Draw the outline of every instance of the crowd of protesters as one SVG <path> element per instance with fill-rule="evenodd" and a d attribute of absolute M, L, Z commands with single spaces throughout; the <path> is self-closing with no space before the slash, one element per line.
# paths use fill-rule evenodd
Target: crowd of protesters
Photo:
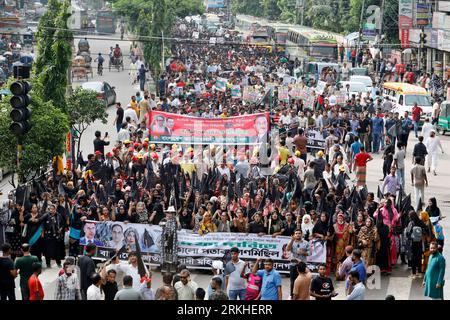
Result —
<path fill-rule="evenodd" d="M 53 259 L 60 269 L 55 299 L 121 300 L 182 299 L 217 299 L 282 300 L 281 278 L 270 260 L 250 264 L 239 259 L 238 248 L 231 249 L 231 259 L 225 263 L 213 265 L 214 276 L 207 293 L 190 279 L 190 272 L 182 265 L 176 283 L 170 274 L 163 275 L 164 285 L 153 293 L 150 273 L 142 278 L 137 274 L 136 255 L 130 252 L 128 264 L 115 257 L 98 271 L 92 258 L 96 248 L 95 242 L 87 244 L 84 256 L 78 260 L 79 274 L 75 272 L 75 262 L 71 257 L 78 257 L 84 220 L 115 221 L 159 225 L 169 205 L 177 208 L 176 216 L 180 227 L 202 235 L 214 232 L 234 232 L 293 237 L 287 248 L 291 252 L 290 299 L 330 299 L 336 296 L 330 276 L 345 280 L 348 299 L 363 299 L 367 266 L 377 265 L 386 277 L 399 264 L 409 264 L 412 278 L 424 278 L 425 294 L 433 298 L 442 298 L 445 261 L 441 254 L 445 242 L 440 222 L 443 216 L 434 197 L 426 201 L 424 189 L 428 184 L 426 168 L 436 173 L 439 140 L 431 123 L 425 122 L 419 138 L 417 125 L 420 110 L 402 115 L 390 112 L 389 102 L 381 98 L 380 94 L 349 97 L 345 105 L 330 105 L 328 97 L 335 89 L 329 84 L 322 95 L 316 94 L 313 106 L 306 106 L 301 99 L 289 103 L 278 101 L 275 93 L 273 102 L 244 103 L 231 97 L 230 89 L 234 85 L 253 85 L 265 95 L 264 82 L 281 84 L 286 75 L 293 75 L 301 62 L 291 61 L 264 46 L 222 45 L 210 46 L 187 42 L 172 45 L 173 56 L 159 80 L 156 93 L 139 92 L 124 109 L 118 102 L 115 123 L 119 137 L 111 152 L 104 152 L 109 142 L 97 131 L 94 143 L 95 153 L 79 159 L 75 170 L 61 171 L 59 158 L 55 160 L 53 175 L 33 184 L 29 193 L 4 202 L 3 209 L 7 239 L 0 262 L 0 287 L 2 298 L 14 298 L 14 279 L 19 273 L 22 299 L 44 299 L 39 277 L 43 260 L 49 269 Z M 147 115 L 150 109 L 198 117 L 223 118 L 261 112 L 271 112 L 272 134 L 256 146 L 193 146 L 151 143 Z M 326 264 L 320 265 L 317 278 L 312 277 L 305 264 L 311 240 L 327 242 Z M 418 138 L 412 159 L 415 164 L 410 173 L 414 188 L 415 206 L 406 194 L 405 149 L 412 129 Z M 384 162 L 380 187 L 372 192 L 367 189 L 366 174 L 373 154 L 382 151 Z M 326 136 L 323 147 L 311 148 L 306 134 L 312 127 Z M 215 91 L 215 80 L 225 75 L 228 81 L 227 92 Z M 189 26 L 185 31 L 175 29 L 174 34 L 184 39 L 195 30 Z M 296 81 L 312 86 L 301 76 Z M 65 238 L 70 258 L 66 258 Z"/>

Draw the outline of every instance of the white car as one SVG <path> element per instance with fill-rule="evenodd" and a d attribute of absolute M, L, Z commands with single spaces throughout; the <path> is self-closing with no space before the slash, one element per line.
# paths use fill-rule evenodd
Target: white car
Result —
<path fill-rule="evenodd" d="M 373 87 L 373 82 L 370 76 L 359 76 L 355 75 L 350 77 L 350 82 L 360 82 L 364 84 L 366 88 L 366 92 L 371 92 Z"/>
<path fill-rule="evenodd" d="M 82 84 L 82 88 L 92 90 L 98 93 L 98 94 L 97 98 L 104 101 L 107 108 L 108 106 L 116 104 L 116 96 L 115 87 L 110 86 L 107 82 L 102 82 L 96 81 L 98 82 L 86 82 Z"/>
<path fill-rule="evenodd" d="M 341 85 L 340 90 L 341 93 L 348 94 L 349 99 L 353 95 L 357 96 L 361 93 L 363 96 L 367 91 L 365 84 L 361 82 L 343 81 L 341 81 L 340 84 Z M 347 88 L 348 85 L 348 90 Z"/>

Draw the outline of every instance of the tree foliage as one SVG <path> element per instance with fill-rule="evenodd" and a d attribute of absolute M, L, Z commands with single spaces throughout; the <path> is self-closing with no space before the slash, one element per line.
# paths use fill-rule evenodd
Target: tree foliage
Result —
<path fill-rule="evenodd" d="M 99 120 L 106 125 L 108 116 L 103 102 L 97 99 L 97 93 L 91 90 L 87 90 L 80 87 L 77 87 L 67 99 L 67 110 L 69 117 L 69 122 L 72 129 L 77 137 L 78 155 L 81 138 L 86 129 L 96 121 Z"/>
<path fill-rule="evenodd" d="M 361 11 L 363 3 L 366 9 L 371 5 L 376 5 L 381 6 L 381 0 L 304 0 L 304 25 L 343 34 L 358 32 L 361 26 Z M 300 23 L 302 12 L 297 10 L 295 6 L 297 0 L 232 0 L 232 7 L 233 13 L 247 14 L 272 20 L 279 20 L 291 23 Z M 398 42 L 398 0 L 390 0 L 385 2 L 383 21 L 384 26 L 383 31 L 390 43 L 394 43 Z M 363 23 L 367 18 L 367 14 L 363 11 Z"/>
<path fill-rule="evenodd" d="M 61 4 L 54 0 L 50 0 L 49 5 L 51 4 L 52 15 L 44 18 L 40 18 L 39 27 L 40 31 L 37 38 L 38 46 L 38 54 L 37 61 L 34 67 L 34 72 L 37 76 L 35 89 L 44 101 L 51 101 L 57 107 L 65 112 L 66 108 L 66 99 L 65 99 L 68 82 L 68 73 L 72 52 L 71 43 L 73 39 L 73 35 L 71 31 L 67 29 L 67 22 L 70 16 L 69 11 L 70 5 L 70 1 L 66 0 Z M 54 25 L 53 29 L 47 29 L 46 25 Z M 46 20 L 52 20 L 52 22 L 44 21 Z"/>
<path fill-rule="evenodd" d="M 0 166 L 14 172 L 18 172 L 26 177 L 35 174 L 39 174 L 42 170 L 46 170 L 49 163 L 54 156 L 63 154 L 65 149 L 65 139 L 66 135 L 69 130 L 69 122 L 66 114 L 52 104 L 52 102 L 44 102 L 35 91 L 31 91 L 32 102 L 31 105 L 32 113 L 30 121 L 32 126 L 30 131 L 25 136 L 23 142 L 23 157 L 19 171 L 16 164 L 16 150 L 17 138 L 10 132 L 9 128 L 11 121 L 9 114 L 11 110 L 9 99 L 3 99 L 0 103 L 0 147 L 2 151 L 0 153 Z"/>

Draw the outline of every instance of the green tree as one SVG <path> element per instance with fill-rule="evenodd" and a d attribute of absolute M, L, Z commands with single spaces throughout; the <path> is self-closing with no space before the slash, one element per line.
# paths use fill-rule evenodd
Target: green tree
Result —
<path fill-rule="evenodd" d="M 184 18 L 188 16 L 197 15 L 201 15 L 205 12 L 205 8 L 203 0 L 171 0 L 167 2 L 170 13 L 179 18 Z"/>
<path fill-rule="evenodd" d="M 67 110 L 69 117 L 69 121 L 71 128 L 75 134 L 76 138 L 77 152 L 78 155 L 80 151 L 80 143 L 82 136 L 88 127 L 98 120 L 105 124 L 107 123 L 108 114 L 107 113 L 103 102 L 97 98 L 97 94 L 95 91 L 83 89 L 81 87 L 77 87 L 67 99 Z"/>
<path fill-rule="evenodd" d="M 258 0 L 232 0 L 232 9 L 233 13 L 244 14 L 256 16 L 261 17 L 264 15 L 264 8 Z"/>
<path fill-rule="evenodd" d="M 261 0 L 261 4 L 263 7 L 264 17 L 271 20 L 277 20 L 282 12 L 278 6 L 278 0 Z"/>
<path fill-rule="evenodd" d="M 54 35 L 51 51 L 52 55 L 51 58 L 38 76 L 38 82 L 41 84 L 37 87 L 44 101 L 52 101 L 54 105 L 60 107 L 64 112 L 66 109 L 66 99 L 65 99 L 68 82 L 68 71 L 70 66 L 70 62 L 72 54 L 71 42 L 73 38 L 72 32 L 67 29 L 67 22 L 70 16 L 68 9 L 70 6 L 70 1 L 66 0 L 60 9 L 55 19 L 55 23 L 57 30 Z"/>
<path fill-rule="evenodd" d="M 16 152 L 17 138 L 10 132 L 9 128 L 11 121 L 9 114 L 11 110 L 9 99 L 3 99 L 0 103 L 0 147 L 2 151 L 0 154 L 0 166 L 9 170 L 20 174 L 25 177 L 31 177 L 36 176 L 47 169 L 50 162 L 54 156 L 63 154 L 65 149 L 65 141 L 66 135 L 69 130 L 69 122 L 66 114 L 56 107 L 50 102 L 44 102 L 37 93 L 32 90 L 30 94 L 32 98 L 31 106 L 32 112 L 30 122 L 32 127 L 28 133 L 24 136 L 23 143 L 23 156 L 20 169 L 16 165 Z"/>
<path fill-rule="evenodd" d="M 56 30 L 56 22 L 54 18 L 58 15 L 61 9 L 62 3 L 57 0 L 49 0 L 47 10 L 43 15 L 39 21 L 38 28 L 36 36 L 37 42 L 37 55 L 35 63 L 33 65 L 34 69 L 34 73 L 38 75 L 43 71 L 49 61 L 53 60 L 53 52 L 52 48 L 54 41 L 54 37 Z"/>

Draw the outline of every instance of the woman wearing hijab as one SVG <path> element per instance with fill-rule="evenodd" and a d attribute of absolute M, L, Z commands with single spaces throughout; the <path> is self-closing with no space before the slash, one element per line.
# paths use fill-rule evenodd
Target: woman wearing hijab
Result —
<path fill-rule="evenodd" d="M 200 227 L 198 231 L 199 235 L 204 235 L 213 232 L 217 232 L 217 227 L 213 221 L 212 218 L 212 216 L 210 212 L 206 212 L 203 216 L 203 218 L 200 224 Z"/>
<path fill-rule="evenodd" d="M 439 217 L 439 221 L 440 220 L 443 218 L 439 207 L 437 205 L 437 201 L 435 197 L 429 198 L 428 205 L 425 211 L 427 212 L 430 218 Z"/>
<path fill-rule="evenodd" d="M 345 217 L 343 213 L 338 213 L 336 222 L 333 226 L 334 230 L 333 240 L 334 238 L 334 258 L 332 262 L 334 267 L 335 266 L 346 258 L 345 248 L 350 244 L 351 238 L 352 232 L 353 234 L 353 229 L 351 225 L 345 221 Z"/>
<path fill-rule="evenodd" d="M 302 234 L 304 235 L 304 239 L 307 241 L 308 241 L 312 238 L 314 225 L 312 222 L 311 216 L 309 214 L 305 214 L 302 219 L 301 230 L 302 228 Z"/>
<path fill-rule="evenodd" d="M 433 225 L 430 220 L 428 213 L 426 211 L 422 211 L 420 214 L 420 219 L 426 227 L 422 230 L 423 234 L 423 247 L 424 249 L 423 256 L 422 273 L 425 273 L 427 269 L 429 256 L 430 256 L 430 243 L 434 241 L 436 241 L 435 233 Z"/>
<path fill-rule="evenodd" d="M 193 226 L 192 213 L 189 209 L 185 208 L 183 208 L 180 215 L 179 214 L 179 219 L 181 226 L 182 229 L 187 229 L 192 230 Z"/>
<path fill-rule="evenodd" d="M 396 209 L 393 204 L 393 202 L 389 197 L 384 205 L 381 209 L 374 213 L 374 218 L 378 220 L 378 216 L 380 213 L 384 224 L 388 226 L 389 230 L 390 246 L 390 254 L 389 252 L 390 262 L 391 266 L 395 265 L 397 261 L 397 249 L 396 240 L 395 229 L 400 223 L 399 215 Z"/>
<path fill-rule="evenodd" d="M 275 210 L 267 222 L 268 234 L 274 236 L 272 237 L 280 235 L 284 232 L 283 223 L 279 216 L 278 210 Z"/>
<path fill-rule="evenodd" d="M 426 229 L 426 227 L 422 220 L 419 217 L 413 209 L 409 213 L 409 217 L 410 221 L 405 231 L 409 243 L 410 251 L 410 263 L 412 271 L 411 277 L 414 279 L 417 278 L 417 272 L 422 274 L 422 266 L 423 244 L 423 233 Z M 413 236 L 413 227 L 420 227 L 422 231 L 422 239 L 419 241 L 414 241 Z"/>
<path fill-rule="evenodd" d="M 365 262 L 366 268 L 369 266 L 374 264 L 375 257 L 376 247 L 379 241 L 379 237 L 377 229 L 374 225 L 374 220 L 368 216 L 365 221 L 365 225 L 361 229 L 358 234 L 357 241 L 358 246 L 362 251 L 362 257 Z"/>
<path fill-rule="evenodd" d="M 379 209 L 376 213 L 377 213 L 376 228 L 379 238 L 379 242 L 377 246 L 376 259 L 376 264 L 380 269 L 382 275 L 391 274 L 390 253 L 390 248 L 391 244 L 389 227 L 383 221 L 383 219 Z"/>
<path fill-rule="evenodd" d="M 314 226 L 312 233 L 313 233 L 313 239 L 318 240 L 326 241 L 327 242 L 326 249 L 326 260 L 327 274 L 330 274 L 331 270 L 332 256 L 332 247 L 329 240 L 330 240 L 330 229 L 328 216 L 326 212 L 322 212 L 319 219 Z"/>

